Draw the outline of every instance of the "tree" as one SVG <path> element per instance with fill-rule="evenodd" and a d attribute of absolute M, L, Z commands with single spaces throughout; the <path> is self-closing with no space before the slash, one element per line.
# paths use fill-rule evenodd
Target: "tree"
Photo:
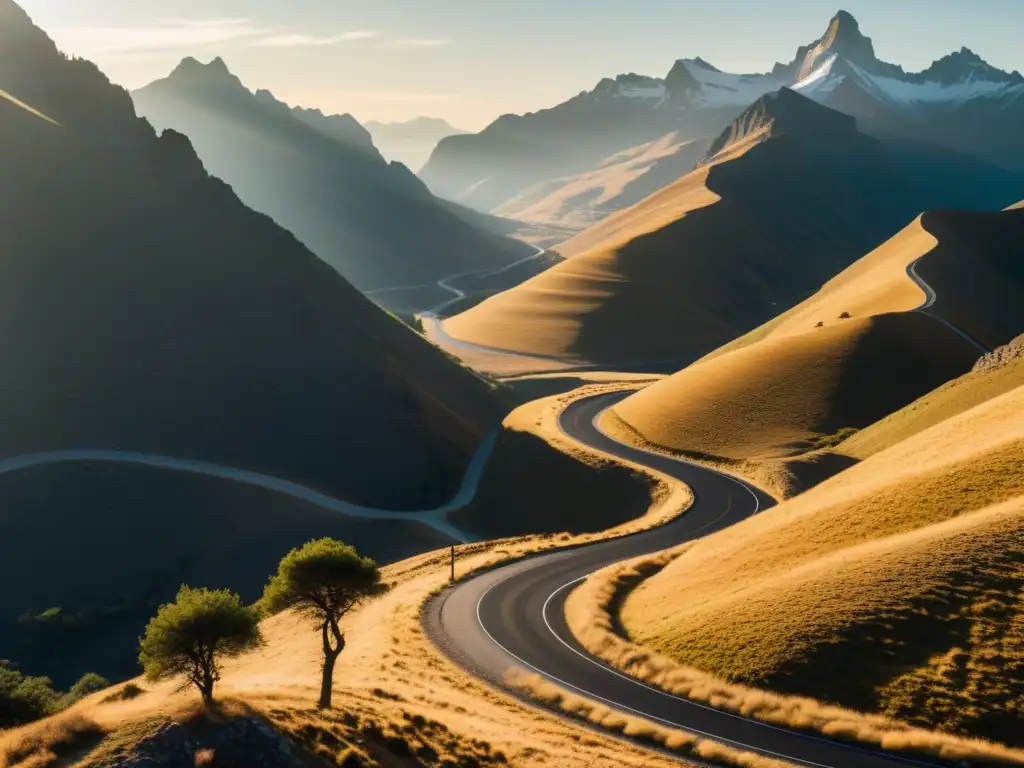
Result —
<path fill-rule="evenodd" d="M 266 587 L 260 602 L 261 609 L 269 614 L 292 608 L 313 619 L 319 625 L 324 656 L 321 690 L 318 707 L 324 709 L 331 707 L 334 668 L 338 657 L 345 646 L 345 637 L 339 623 L 343 616 L 367 599 L 386 590 L 380 579 L 379 569 L 372 559 L 361 557 L 354 548 L 340 541 L 325 538 L 309 542 L 302 547 L 291 550 L 281 561 L 277 571 Z"/>
<path fill-rule="evenodd" d="M 199 691 L 205 703 L 212 703 L 214 683 L 220 679 L 218 659 L 239 655 L 260 645 L 263 641 L 259 628 L 259 612 L 242 604 L 238 595 L 228 590 L 195 589 L 182 585 L 174 602 L 161 606 L 156 616 L 150 621 L 140 642 L 140 659 L 148 679 L 155 680 L 181 674 L 185 676 L 184 689 L 193 684 Z"/>

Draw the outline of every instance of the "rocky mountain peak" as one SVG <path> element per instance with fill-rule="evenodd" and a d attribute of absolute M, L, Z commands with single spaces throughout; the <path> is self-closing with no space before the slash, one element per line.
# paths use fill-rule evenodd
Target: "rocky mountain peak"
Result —
<path fill-rule="evenodd" d="M 691 73 L 686 60 L 678 60 L 674 64 L 665 78 L 665 84 L 668 97 L 674 101 L 679 101 L 701 91 L 702 87 L 700 83 Z M 700 63 L 699 59 L 694 63 Z"/>
<path fill-rule="evenodd" d="M 231 71 L 223 58 L 218 56 L 205 65 L 193 57 L 189 56 L 183 59 L 171 73 L 168 80 L 172 82 L 197 86 L 232 88 L 244 88 L 240 80 Z"/>
<path fill-rule="evenodd" d="M 740 141 L 757 134 L 757 141 L 766 141 L 773 137 L 788 134 L 798 134 L 825 139 L 830 139 L 856 131 L 856 122 L 854 118 L 824 106 L 788 88 L 783 88 L 778 91 L 765 94 L 748 108 L 726 128 L 712 144 L 700 164 L 708 163 L 724 150 Z"/>
<path fill-rule="evenodd" d="M 882 62 L 877 59 L 871 38 L 864 35 L 855 17 L 847 11 L 840 10 L 832 18 L 823 36 L 813 43 L 799 48 L 792 64 L 787 68 L 781 68 L 789 71 L 795 79 L 800 80 L 811 74 L 830 57 L 836 57 L 871 73 L 892 76 L 900 76 L 904 73 L 900 67 Z"/>

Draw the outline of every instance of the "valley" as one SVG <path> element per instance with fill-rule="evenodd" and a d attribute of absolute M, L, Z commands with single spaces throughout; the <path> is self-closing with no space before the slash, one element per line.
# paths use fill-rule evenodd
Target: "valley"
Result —
<path fill-rule="evenodd" d="M 658 9 L 691 49 L 698 33 L 734 75 L 651 30 L 649 52 L 671 57 L 666 76 L 608 72 L 640 57 L 634 21 L 612 7 L 569 18 L 564 8 L 412 13 L 365 7 L 347 19 L 306 2 L 234 16 L 174 15 L 166 0 L 128 10 L 116 0 L 87 20 L 79 10 L 0 0 L 0 584 L 0 768 L 288 767 L 395 768 L 733 766 L 737 768 L 1024 765 L 1024 153 L 1024 75 L 1005 69 L 1013 9 L 978 11 L 998 66 L 968 48 L 937 53 L 938 39 L 977 40 L 936 13 L 919 39 L 899 38 L 902 8 L 861 20 L 838 10 L 823 29 L 752 5 L 724 25 L 721 8 Z M 532 55 L 508 62 L 509 43 Z"/>

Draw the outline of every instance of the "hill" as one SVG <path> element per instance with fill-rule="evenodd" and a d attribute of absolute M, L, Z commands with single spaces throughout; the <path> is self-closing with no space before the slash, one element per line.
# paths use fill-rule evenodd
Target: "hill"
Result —
<path fill-rule="evenodd" d="M 694 544 L 626 599 L 621 617 L 630 636 L 682 662 L 736 682 L 822 699 L 863 711 L 881 713 L 934 729 L 985 737 L 1020 747 L 1024 677 L 1021 650 L 1024 519 L 1024 489 L 1018 469 L 1024 453 L 1022 410 L 1024 389 L 1019 387 L 892 446 L 796 498 Z"/>
<path fill-rule="evenodd" d="M 618 404 L 606 419 L 607 427 L 621 436 L 725 464 L 786 496 L 849 464 L 833 455 L 818 453 L 839 443 L 851 432 L 868 427 L 970 369 L 979 354 L 978 342 L 990 348 L 1011 339 L 1024 325 L 1024 276 L 1014 255 L 1024 246 L 1024 215 L 1019 211 L 976 213 L 948 211 L 923 214 L 905 230 L 825 284 L 820 291 L 791 310 L 695 364 Z M 857 434 L 837 451 L 856 460 L 867 456 L 846 446 L 880 439 Z M 904 431 L 925 412 L 915 408 L 915 416 L 899 417 Z M 926 281 L 924 290 L 912 275 Z"/>
<path fill-rule="evenodd" d="M 764 95 L 786 87 L 856 118 L 864 131 L 877 136 L 903 136 L 964 152 L 996 165 L 1024 171 L 1024 156 L 1017 138 L 1024 123 L 1024 78 L 1017 72 L 1003 72 L 966 47 L 943 57 L 918 73 L 878 59 L 872 42 L 852 15 L 842 10 L 831 19 L 821 37 L 797 49 L 792 60 L 764 73 L 726 73 L 700 57 L 679 59 L 663 78 L 631 73 L 603 79 L 593 88 L 557 105 L 523 115 L 504 115 L 478 133 L 442 139 L 421 174 L 436 193 L 488 211 L 561 178 L 597 169 L 607 157 L 677 131 L 682 141 L 711 141 L 724 126 Z"/>
<path fill-rule="evenodd" d="M 136 115 L 131 99 L 87 61 L 65 58 L 14 2 L 0 0 L 0 88 L 17 100 L 0 99 L 0 153 L 5 171 L 0 182 L 0 350 L 1 459 L 72 449 L 108 449 L 180 458 L 275 476 L 357 504 L 388 509 L 419 509 L 446 501 L 453 495 L 478 444 L 504 413 L 488 386 L 378 308 L 271 219 L 246 207 L 226 184 L 208 174 L 185 136 L 169 130 L 160 135 Z M 173 580 L 222 568 L 242 581 L 268 573 L 256 540 L 282 542 L 321 526 L 354 532 L 356 520 L 325 521 L 326 514 L 280 495 L 159 471 L 145 473 L 116 463 L 84 478 L 60 464 L 4 474 L 5 504 L 0 512 L 3 582 L 38 579 L 31 588 L 4 591 L 0 603 L 0 659 L 8 656 L 7 634 L 22 611 L 60 606 L 70 612 L 115 606 L 126 591 L 145 590 L 160 571 Z M 422 533 L 397 524 L 386 534 L 376 525 L 377 554 L 385 559 L 409 552 L 383 540 L 393 534 L 411 541 Z M 196 526 L 181 538 L 165 531 L 188 520 Z"/>
<path fill-rule="evenodd" d="M 387 163 L 373 145 L 369 133 L 350 116 L 327 116 L 312 110 L 293 109 L 277 100 L 268 91 L 250 92 L 219 57 L 206 65 L 187 58 L 169 76 L 132 93 L 138 111 L 158 129 L 172 128 L 189 136 L 208 170 L 231 184 L 243 202 L 274 218 L 362 291 L 432 282 L 456 272 L 499 267 L 531 252 L 526 246 L 473 225 L 433 197 L 411 171 L 400 163 Z"/>
<path fill-rule="evenodd" d="M 815 292 L 826 281 L 929 207 L 999 208 L 1019 196 L 1020 177 L 938 149 L 885 143 L 858 132 L 853 120 L 785 88 L 756 102 L 714 141 L 715 152 L 699 168 L 632 207 L 612 215 L 557 248 L 567 261 L 445 323 L 448 334 L 466 342 L 541 356 L 568 358 L 580 363 L 618 365 L 673 360 L 679 368 L 762 323 Z"/>
<path fill-rule="evenodd" d="M 884 419 L 857 433 L 834 448 L 835 453 L 863 460 L 943 421 L 1024 385 L 1024 335 L 1013 341 L 980 358 L 970 372 L 951 381 Z"/>

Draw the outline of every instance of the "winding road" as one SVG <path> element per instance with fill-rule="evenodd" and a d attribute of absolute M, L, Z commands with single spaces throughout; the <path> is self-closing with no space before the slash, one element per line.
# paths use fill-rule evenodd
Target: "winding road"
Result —
<path fill-rule="evenodd" d="M 922 256 L 910 263 L 907 268 L 907 276 L 925 293 L 925 301 L 914 310 L 935 320 L 951 330 L 978 350 L 983 354 L 987 354 L 990 350 L 961 329 L 933 312 L 928 311 L 936 302 L 938 297 L 934 289 L 920 277 L 917 271 L 917 266 L 926 256 Z"/>
<path fill-rule="evenodd" d="M 623 712 L 701 735 L 732 746 L 803 765 L 836 768 L 874 768 L 883 766 L 930 765 L 893 754 L 877 752 L 749 719 L 660 691 L 614 670 L 585 651 L 570 632 L 564 614 L 564 602 L 574 586 L 591 573 L 613 563 L 662 550 L 730 526 L 774 504 L 768 495 L 730 476 L 685 461 L 621 444 L 596 427 L 598 416 L 629 393 L 616 392 L 582 399 L 570 405 L 560 416 L 561 430 L 583 443 L 626 460 L 637 462 L 685 482 L 694 491 L 695 503 L 684 515 L 661 527 L 626 537 L 531 558 L 479 575 L 443 593 L 429 604 L 424 614 L 424 626 L 439 647 L 466 670 L 496 686 L 504 687 L 504 675 L 511 666 L 528 669 L 571 691 Z"/>
<path fill-rule="evenodd" d="M 449 513 L 464 506 L 473 499 L 483 470 L 492 451 L 498 434 L 495 429 L 481 442 L 464 475 L 459 491 L 449 502 L 437 508 L 425 510 L 394 511 L 365 507 L 331 497 L 323 493 L 283 478 L 231 467 L 187 459 L 135 452 L 103 449 L 75 449 L 50 451 L 0 459 L 0 475 L 21 471 L 34 467 L 71 462 L 94 462 L 138 465 L 213 477 L 262 488 L 296 498 L 322 508 L 355 518 L 386 520 L 414 521 L 430 527 L 457 542 L 466 543 L 478 540 L 475 536 L 449 523 L 447 517 Z"/>

